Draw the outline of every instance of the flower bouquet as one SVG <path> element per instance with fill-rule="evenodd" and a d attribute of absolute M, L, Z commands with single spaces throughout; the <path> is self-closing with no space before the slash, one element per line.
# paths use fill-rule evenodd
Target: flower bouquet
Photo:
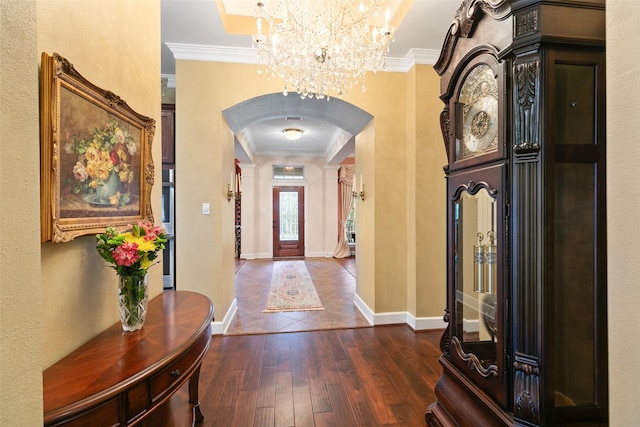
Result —
<path fill-rule="evenodd" d="M 108 227 L 103 234 L 97 234 L 97 250 L 101 257 L 111 264 L 119 276 L 119 306 L 122 326 L 125 331 L 131 331 L 139 329 L 143 326 L 145 320 L 148 297 L 147 288 L 147 272 L 157 258 L 159 251 L 164 249 L 164 245 L 167 241 L 165 231 L 147 220 L 133 224 L 131 231 L 122 233 L 113 227 Z"/>

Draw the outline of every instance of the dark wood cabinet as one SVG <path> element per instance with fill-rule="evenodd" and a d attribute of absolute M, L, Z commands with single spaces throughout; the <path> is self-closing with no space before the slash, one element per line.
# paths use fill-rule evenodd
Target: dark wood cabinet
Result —
<path fill-rule="evenodd" d="M 175 169 L 175 104 L 162 104 L 161 121 L 162 119 L 162 159 L 163 169 Z"/>
<path fill-rule="evenodd" d="M 605 169 L 605 0 L 573 1 L 517 0 L 464 0 L 447 33 L 440 58 L 434 67 L 441 78 L 441 98 L 445 105 L 440 120 L 449 163 L 445 167 L 447 186 L 447 303 L 444 320 L 449 324 L 441 340 L 443 373 L 435 388 L 437 400 L 427 410 L 426 419 L 428 426 L 512 426 L 608 425 L 607 379 L 606 220 Z"/>

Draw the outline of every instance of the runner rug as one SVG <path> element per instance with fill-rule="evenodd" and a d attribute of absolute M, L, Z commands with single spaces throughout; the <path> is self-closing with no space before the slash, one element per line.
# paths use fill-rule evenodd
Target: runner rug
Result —
<path fill-rule="evenodd" d="M 274 266 L 270 290 L 267 299 L 265 313 L 274 312 L 324 310 L 322 304 L 303 260 L 292 260 L 290 261 L 278 261 L 274 263 Z"/>

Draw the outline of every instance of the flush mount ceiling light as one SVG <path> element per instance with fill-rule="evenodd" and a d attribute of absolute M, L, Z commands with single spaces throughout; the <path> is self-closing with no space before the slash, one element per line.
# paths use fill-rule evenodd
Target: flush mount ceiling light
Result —
<path fill-rule="evenodd" d="M 389 24 L 390 14 L 389 10 L 382 16 L 381 9 L 384 0 L 328 0 L 320 1 L 298 0 L 273 0 L 270 8 L 265 0 L 256 0 L 257 33 L 253 40 L 258 53 L 259 71 L 270 77 L 280 77 L 284 82 L 283 94 L 288 95 L 288 88 L 299 93 L 301 97 L 329 98 L 330 91 L 340 96 L 348 92 L 349 88 L 359 83 L 365 91 L 365 73 L 383 69 L 389 43 L 394 38 L 394 28 Z"/>
<path fill-rule="evenodd" d="M 288 139 L 292 141 L 298 140 L 301 136 L 303 132 L 304 131 L 298 128 L 286 128 L 282 130 L 282 131 L 287 139 Z"/>

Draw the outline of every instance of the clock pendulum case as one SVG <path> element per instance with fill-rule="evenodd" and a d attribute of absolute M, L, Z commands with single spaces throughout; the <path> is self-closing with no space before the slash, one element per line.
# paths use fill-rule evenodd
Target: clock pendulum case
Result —
<path fill-rule="evenodd" d="M 447 297 L 444 319 L 448 325 L 442 337 L 440 361 L 443 371 L 435 389 L 436 399 L 427 409 L 426 420 L 428 426 L 507 426 L 608 425 L 606 303 L 606 224 L 605 173 L 606 151 L 605 108 L 605 0 L 566 1 L 532 0 L 463 0 L 446 34 L 441 54 L 434 67 L 441 79 L 441 100 L 445 103 L 440 120 L 448 161 L 445 170 L 447 193 Z"/>

